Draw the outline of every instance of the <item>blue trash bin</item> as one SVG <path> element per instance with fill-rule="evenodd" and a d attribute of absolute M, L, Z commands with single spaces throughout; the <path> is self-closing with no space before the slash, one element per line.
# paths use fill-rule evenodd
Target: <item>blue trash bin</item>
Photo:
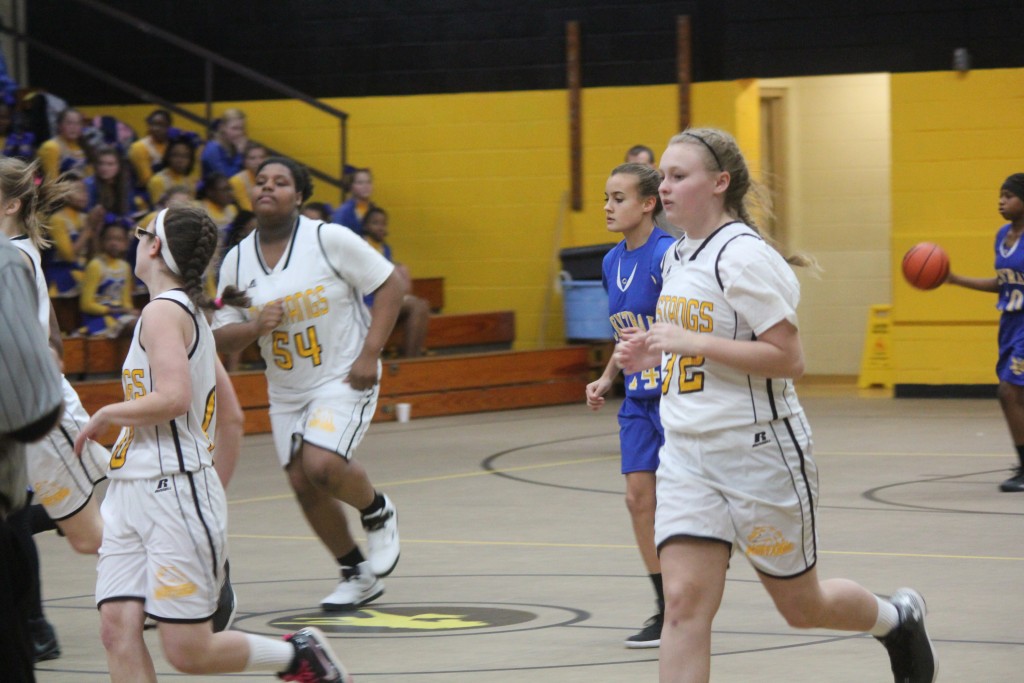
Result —
<path fill-rule="evenodd" d="M 608 313 L 609 307 L 608 296 L 600 280 L 563 280 L 562 285 L 565 334 L 566 338 L 572 340 L 612 340 L 614 336 Z"/>

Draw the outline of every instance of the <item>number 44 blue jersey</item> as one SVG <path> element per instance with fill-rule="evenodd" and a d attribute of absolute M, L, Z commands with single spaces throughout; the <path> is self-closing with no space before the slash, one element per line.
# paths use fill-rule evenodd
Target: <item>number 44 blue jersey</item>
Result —
<path fill-rule="evenodd" d="M 621 330 L 632 327 L 646 330 L 655 321 L 656 307 L 662 284 L 661 261 L 663 255 L 675 240 L 671 235 L 655 227 L 645 244 L 634 250 L 628 250 L 624 239 L 604 257 L 602 283 L 609 296 L 609 316 L 617 341 Z M 626 395 L 633 398 L 652 398 L 660 396 L 660 367 L 655 367 L 625 376 Z"/>

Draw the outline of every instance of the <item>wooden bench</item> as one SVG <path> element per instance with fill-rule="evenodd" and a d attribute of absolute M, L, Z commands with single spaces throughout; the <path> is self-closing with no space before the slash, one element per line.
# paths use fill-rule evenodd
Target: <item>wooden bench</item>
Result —
<path fill-rule="evenodd" d="M 438 277 L 436 278 L 413 278 L 411 288 L 411 294 L 424 299 L 428 302 L 431 311 L 436 314 L 441 312 L 444 306 L 445 301 L 444 292 L 444 278 Z"/>
<path fill-rule="evenodd" d="M 121 368 L 131 343 L 131 338 L 110 339 L 101 337 L 91 338 L 80 338 L 64 338 L 64 374 L 74 378 L 85 375 L 120 374 Z"/>
<path fill-rule="evenodd" d="M 445 352 L 466 352 L 505 349 L 510 348 L 515 338 L 515 315 L 513 310 L 476 313 L 431 315 L 428 322 L 428 327 L 424 345 L 428 351 Z M 389 338 L 385 348 L 391 350 L 400 349 L 404 336 L 404 329 L 399 325 Z"/>

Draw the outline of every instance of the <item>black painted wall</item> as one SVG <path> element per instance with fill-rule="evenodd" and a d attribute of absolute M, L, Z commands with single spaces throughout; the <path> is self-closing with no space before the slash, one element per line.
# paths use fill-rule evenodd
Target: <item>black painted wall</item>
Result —
<path fill-rule="evenodd" d="M 581 23 L 584 86 L 619 86 L 675 82 L 675 16 L 689 13 L 693 28 L 695 81 L 871 72 L 949 70 L 954 48 L 968 47 L 974 68 L 1024 67 L 1024 0 L 694 0 L 679 2 L 648 0 L 103 0 L 105 5 L 122 10 L 319 98 L 564 88 L 565 84 L 565 23 L 574 19 Z M 73 0 L 28 0 L 28 34 L 172 101 L 199 101 L 204 98 L 202 61 Z M 131 103 L 134 99 L 30 49 L 29 64 L 32 85 L 44 87 L 76 104 Z M 218 100 L 275 98 L 278 94 L 216 68 L 213 97 Z"/>

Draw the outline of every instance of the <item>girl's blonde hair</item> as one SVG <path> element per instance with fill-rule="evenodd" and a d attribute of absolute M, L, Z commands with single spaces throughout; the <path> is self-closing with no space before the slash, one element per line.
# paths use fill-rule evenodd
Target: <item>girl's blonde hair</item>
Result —
<path fill-rule="evenodd" d="M 0 194 L 5 202 L 16 200 L 21 202 L 16 218 L 22 230 L 37 248 L 43 249 L 49 246 L 48 232 L 44 222 L 63 205 L 75 189 L 73 180 L 65 177 L 55 180 L 42 179 L 37 186 L 36 179 L 39 175 L 39 160 L 28 163 L 15 157 L 0 157 Z"/>
<path fill-rule="evenodd" d="M 723 130 L 711 128 L 689 128 L 672 137 L 668 144 L 689 144 L 699 149 L 708 171 L 712 173 L 728 172 L 730 176 L 730 182 L 724 197 L 724 209 L 754 230 L 774 248 L 779 249 L 774 241 L 762 234 L 752 217 L 752 210 L 764 216 L 773 216 L 771 196 L 766 187 L 752 178 L 746 161 L 734 137 Z M 784 258 L 792 265 L 820 269 L 812 257 L 802 254 L 793 254 Z"/>

